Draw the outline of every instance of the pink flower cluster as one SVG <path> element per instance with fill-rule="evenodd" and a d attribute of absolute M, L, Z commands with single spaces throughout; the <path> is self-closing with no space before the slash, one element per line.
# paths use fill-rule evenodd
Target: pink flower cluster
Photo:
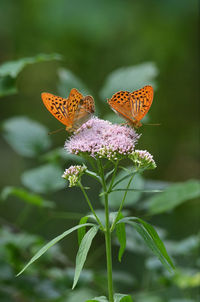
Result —
<path fill-rule="evenodd" d="M 67 168 L 64 172 L 62 176 L 64 178 L 69 181 L 69 187 L 75 186 L 80 178 L 84 172 L 85 172 L 86 168 L 85 166 L 77 165 L 74 166 L 70 166 L 68 169 Z"/>
<path fill-rule="evenodd" d="M 125 126 L 113 124 L 111 122 L 107 121 L 97 118 L 92 118 L 81 126 L 78 130 L 70 139 L 66 141 L 65 145 L 65 149 L 70 153 L 75 154 L 86 153 L 94 157 L 98 156 L 110 159 L 116 159 L 120 156 L 122 157 L 127 155 L 133 152 L 136 143 L 140 136 L 132 128 Z"/>
<path fill-rule="evenodd" d="M 156 168 L 156 164 L 153 158 L 153 157 L 148 151 L 144 150 L 135 150 L 134 152 L 129 155 L 129 157 L 137 166 L 142 168 L 145 169 L 152 169 Z"/>

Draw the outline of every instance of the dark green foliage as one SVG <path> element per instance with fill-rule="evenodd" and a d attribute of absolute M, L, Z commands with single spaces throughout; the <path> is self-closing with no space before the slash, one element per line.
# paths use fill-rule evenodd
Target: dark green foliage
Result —
<path fill-rule="evenodd" d="M 14 61 L 7 62 L 0 65 L 0 97 L 2 97 L 8 95 L 17 93 L 17 91 L 16 80 L 22 70 L 28 65 L 37 63 L 42 62 L 54 60 L 61 60 L 62 58 L 60 55 L 56 54 L 49 54 L 51 55 L 44 54 L 40 54 L 34 57 L 30 57 L 24 58 Z"/>
<path fill-rule="evenodd" d="M 94 238 L 98 248 L 92 249 L 86 263 L 86 269 L 81 272 L 78 286 L 71 292 L 74 275 L 74 261 L 78 246 L 75 235 L 53 246 L 26 270 L 22 276 L 15 277 L 22 267 L 50 240 L 77 223 L 81 216 L 86 215 L 91 217 L 78 190 L 66 191 L 66 183 L 62 182 L 61 174 L 70 164 L 83 163 L 82 159 L 67 154 L 63 149 L 64 142 L 68 137 L 65 131 L 48 137 L 48 132 L 60 128 L 61 124 L 46 111 L 39 96 L 43 90 L 66 97 L 72 87 L 78 88 L 85 94 L 91 94 L 95 97 L 96 113 L 99 117 L 120 122 L 124 121 L 112 112 L 107 104 L 106 99 L 119 89 L 134 89 L 147 83 L 154 85 L 155 95 L 152 107 L 144 123 L 162 123 L 159 127 L 144 126 L 138 131 L 143 134 L 138 149 L 146 149 L 152 153 L 158 166 L 157 170 L 151 171 L 143 177 L 136 177 L 125 204 L 129 209 L 124 215 L 137 216 L 155 226 L 160 238 L 164 241 L 166 249 L 176 265 L 176 270 L 173 277 L 145 245 L 144 237 L 150 240 L 155 239 L 155 234 L 141 223 L 134 221 L 134 227 L 138 228 L 138 232 L 134 230 L 132 225 L 126 224 L 126 251 L 120 264 L 114 256 L 113 275 L 116 292 L 124 292 L 133 296 L 133 301 L 142 302 L 195 302 L 199 300 L 200 237 L 198 232 L 199 228 L 199 165 L 198 161 L 199 145 L 198 135 L 199 113 L 198 107 L 199 97 L 198 87 L 199 83 L 197 29 L 197 1 L 127 1 L 94 1 L 90 0 L 64 1 L 12 1 L 2 0 L 0 4 L 0 40 L 1 48 L 0 83 L 2 139 L 0 143 L 1 172 L 0 233 L 0 300 L 4 302 L 81 302 L 90 301 L 107 302 L 106 293 L 106 277 L 104 251 L 102 237 Z M 83 184 L 90 187 L 89 193 L 102 221 L 102 203 L 96 198 L 100 186 L 86 174 L 83 179 Z M 117 245 L 113 252 L 121 258 L 125 245 L 125 233 L 124 224 L 119 224 L 118 235 L 112 242 Z M 116 191 L 110 194 L 110 207 L 117 210 L 123 191 Z M 79 242 L 85 237 L 84 226 L 79 228 Z M 116 301 L 131 301 L 129 297 L 120 297 L 116 295 Z M 164 192 L 149 193 L 150 190 L 164 190 Z M 125 184 L 121 183 L 115 189 L 120 190 Z M 61 55 L 51 54 L 58 51 Z"/>

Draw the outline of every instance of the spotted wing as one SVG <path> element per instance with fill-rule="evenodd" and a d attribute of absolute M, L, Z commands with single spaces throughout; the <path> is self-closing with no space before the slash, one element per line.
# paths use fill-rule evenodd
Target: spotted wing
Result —
<path fill-rule="evenodd" d="M 94 99 L 90 96 L 83 97 L 83 96 L 77 89 L 73 88 L 70 92 L 69 97 L 65 99 L 61 97 L 53 95 L 49 93 L 42 93 L 42 99 L 46 107 L 51 113 L 55 117 L 62 123 L 65 125 L 68 132 L 72 132 L 80 127 L 83 123 L 89 119 L 91 115 L 94 111 Z"/>
<path fill-rule="evenodd" d="M 133 122 L 132 112 L 131 111 L 131 95 L 129 92 L 125 91 L 119 91 L 113 95 L 111 99 L 108 100 L 108 104 L 110 105 L 111 109 L 113 109 L 116 113 L 130 122 Z"/>
<path fill-rule="evenodd" d="M 139 121 L 146 115 L 150 108 L 153 100 L 153 90 L 152 86 L 144 86 L 144 87 L 131 93 L 131 103 L 130 101 L 131 107 L 131 111 L 133 118 L 137 121 Z"/>
<path fill-rule="evenodd" d="M 68 99 L 65 99 L 61 97 L 48 93 L 42 93 L 41 96 L 44 104 L 51 114 L 56 118 L 62 123 L 68 127 L 71 122 L 71 120 L 67 109 Z"/>
<path fill-rule="evenodd" d="M 89 119 L 90 119 L 91 115 L 93 114 L 95 110 L 95 106 L 93 97 L 89 96 L 87 96 L 80 100 L 80 101 L 77 109 L 75 113 L 74 118 L 73 129 L 77 129 L 84 123 Z"/>
<path fill-rule="evenodd" d="M 73 88 L 70 92 L 66 105 L 67 112 L 73 126 L 74 121 L 75 119 L 81 103 L 84 97 L 83 96 L 77 89 Z"/>

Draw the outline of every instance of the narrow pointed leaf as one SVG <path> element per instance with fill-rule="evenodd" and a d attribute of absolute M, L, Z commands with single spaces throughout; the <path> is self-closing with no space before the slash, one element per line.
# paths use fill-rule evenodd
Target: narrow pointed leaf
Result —
<path fill-rule="evenodd" d="M 86 231 L 86 227 L 84 226 L 85 227 L 80 228 L 77 230 L 78 234 L 78 243 L 80 246 L 80 244 L 82 240 L 85 235 Z M 83 224 L 87 223 L 89 217 L 87 216 L 85 216 L 81 218 L 79 224 L 79 225 L 83 225 Z"/>
<path fill-rule="evenodd" d="M 120 263 L 121 261 L 122 257 L 126 247 L 126 234 L 125 223 L 122 222 L 122 223 L 117 224 L 116 227 L 116 233 L 118 240 L 120 244 L 120 250 L 119 248 L 118 259 Z M 120 213 L 120 219 L 124 218 L 123 217 L 122 213 L 121 215 Z"/>
<path fill-rule="evenodd" d="M 113 173 L 115 169 L 114 168 L 108 172 L 105 176 L 106 181 Z"/>
<path fill-rule="evenodd" d="M 17 275 L 18 276 L 24 272 L 29 266 L 39 258 L 51 247 L 59 241 L 74 231 L 82 227 L 87 226 L 92 226 L 95 224 L 89 223 L 82 225 L 78 225 L 66 231 L 60 235 L 56 237 L 39 250 L 31 259 L 27 264 Z"/>
<path fill-rule="evenodd" d="M 173 263 L 167 252 L 165 247 L 162 241 L 158 235 L 156 231 L 152 226 L 141 219 L 136 217 L 127 217 L 122 219 L 118 221 L 118 223 L 122 222 L 127 223 L 133 226 L 136 230 L 142 237 L 147 245 L 159 259 L 164 266 L 170 271 L 171 271 L 175 268 Z"/>
<path fill-rule="evenodd" d="M 85 172 L 85 174 L 86 174 L 92 177 L 97 180 L 97 181 L 101 183 L 101 178 L 94 172 L 87 169 Z"/>
<path fill-rule="evenodd" d="M 95 236 L 98 230 L 98 228 L 97 226 L 93 226 L 85 235 L 82 240 L 76 257 L 76 266 L 75 271 L 74 280 L 72 288 L 73 290 L 76 285 L 78 281 L 80 274 L 84 264 L 89 250 L 93 239 Z"/>
<path fill-rule="evenodd" d="M 138 219 L 138 220 L 144 227 L 148 232 L 153 240 L 155 242 L 159 249 L 162 253 L 167 261 L 171 266 L 173 269 L 175 268 L 173 263 L 167 252 L 166 248 L 165 248 L 164 244 L 160 238 L 158 234 L 151 224 L 148 223 L 139 218 Z"/>

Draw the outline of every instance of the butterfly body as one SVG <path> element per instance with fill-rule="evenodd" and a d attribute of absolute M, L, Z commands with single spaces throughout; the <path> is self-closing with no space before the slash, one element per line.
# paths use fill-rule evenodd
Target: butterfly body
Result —
<path fill-rule="evenodd" d="M 133 93 L 126 91 L 120 91 L 114 94 L 111 99 L 107 100 L 111 108 L 120 116 L 127 120 L 130 125 L 137 128 L 143 125 L 141 123 L 140 121 L 146 114 L 149 110 L 153 100 L 153 90 L 152 86 L 144 86 L 144 87 L 138 90 L 131 92 Z"/>
<path fill-rule="evenodd" d="M 73 88 L 70 93 L 68 98 L 64 98 L 48 93 L 42 93 L 41 98 L 42 96 L 43 103 L 53 116 L 66 126 L 66 132 L 73 132 L 76 130 L 85 122 L 90 118 L 95 109 L 94 104 L 94 99 L 90 96 L 83 96 L 77 89 Z"/>

